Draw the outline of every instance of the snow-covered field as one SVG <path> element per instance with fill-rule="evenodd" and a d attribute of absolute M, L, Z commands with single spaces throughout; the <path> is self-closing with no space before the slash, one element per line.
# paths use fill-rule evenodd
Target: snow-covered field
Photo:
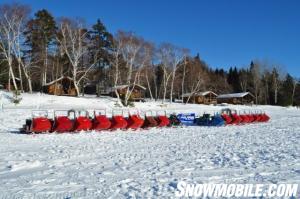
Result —
<path fill-rule="evenodd" d="M 18 134 L 18 130 L 31 114 L 31 109 L 65 109 L 72 108 L 89 110 L 102 108 L 113 109 L 115 103 L 113 99 L 107 98 L 83 97 L 85 98 L 62 97 L 34 94 L 23 94 L 21 103 L 15 107 L 9 100 L 5 92 L 2 97 L 4 105 L 4 110 L 0 111 L 0 198 L 126 198 L 174 198 L 174 193 L 178 181 L 183 180 L 188 182 L 203 183 L 300 183 L 300 109 L 266 106 L 251 107 L 241 106 L 229 106 L 238 109 L 264 109 L 271 117 L 271 122 L 263 124 L 253 124 L 241 126 L 211 127 L 192 127 L 168 128 L 132 131 L 94 132 L 85 132 L 74 134 L 48 134 L 32 135 Z M 200 114 L 204 112 L 213 112 L 225 107 L 215 106 L 173 104 L 162 108 L 155 101 L 146 103 L 136 103 L 136 108 L 144 110 L 154 110 L 166 109 L 170 112 L 195 112 Z"/>

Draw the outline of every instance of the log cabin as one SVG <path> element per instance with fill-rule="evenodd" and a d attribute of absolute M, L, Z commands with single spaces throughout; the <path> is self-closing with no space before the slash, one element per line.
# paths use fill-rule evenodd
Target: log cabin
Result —
<path fill-rule="evenodd" d="M 109 92 L 111 97 L 116 97 L 116 91 L 117 91 L 121 99 L 125 99 L 123 98 L 125 97 L 128 87 L 130 92 L 132 89 L 132 92 L 130 98 L 133 101 L 145 101 L 145 94 L 146 88 L 140 85 L 136 84 L 133 84 L 129 85 L 120 85 L 110 88 L 110 90 Z"/>
<path fill-rule="evenodd" d="M 211 91 L 205 91 L 205 92 L 187 93 L 182 95 L 183 102 L 186 103 L 203 104 L 216 104 L 217 102 L 217 94 Z"/>
<path fill-rule="evenodd" d="M 241 105 L 248 104 L 253 104 L 255 99 L 254 95 L 249 92 L 241 92 L 243 93 L 239 93 L 223 94 L 218 96 L 217 98 L 217 102 L 220 103 L 237 104 L 243 104 Z"/>
<path fill-rule="evenodd" d="M 71 77 L 65 76 L 64 76 L 46 84 L 43 87 L 43 92 L 51 95 L 55 95 L 62 96 L 60 95 L 67 96 L 76 96 L 78 95 L 75 88 L 73 79 Z"/>

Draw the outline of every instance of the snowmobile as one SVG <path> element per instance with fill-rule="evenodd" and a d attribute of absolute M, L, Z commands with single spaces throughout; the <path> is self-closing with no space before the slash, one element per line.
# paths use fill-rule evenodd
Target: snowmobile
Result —
<path fill-rule="evenodd" d="M 21 130 L 21 132 L 26 133 L 33 133 L 31 132 L 38 133 L 46 133 L 51 131 L 52 129 L 52 125 L 53 121 L 50 121 L 52 120 L 48 118 L 48 111 L 44 110 L 35 110 L 33 111 L 32 112 L 32 118 L 30 119 L 26 119 L 26 123 L 25 124 Z"/>
<path fill-rule="evenodd" d="M 196 124 L 200 126 L 224 126 L 226 122 L 225 121 L 220 114 L 217 113 L 213 115 L 207 114 L 204 113 L 202 117 L 196 118 Z"/>
<path fill-rule="evenodd" d="M 130 111 L 128 111 L 129 117 L 128 115 L 127 122 L 127 128 L 130 129 L 138 129 L 142 127 L 144 123 L 144 119 L 141 118 L 139 111 L 136 110 L 135 113 L 133 113 Z"/>
<path fill-rule="evenodd" d="M 147 130 L 147 128 L 156 127 L 158 126 L 158 123 L 154 116 L 153 117 L 153 112 L 151 111 L 147 111 L 145 112 L 144 113 L 144 123 L 142 127 L 142 128 L 146 128 Z"/>
<path fill-rule="evenodd" d="M 96 130 L 97 131 L 106 130 L 110 128 L 112 124 L 110 120 L 106 115 L 106 110 L 104 109 L 100 110 L 95 110 L 94 113 L 94 117 L 92 121 L 93 124 L 92 129 Z"/>
<path fill-rule="evenodd" d="M 166 111 L 157 111 L 156 114 L 157 116 L 155 118 L 158 124 L 158 127 L 165 127 L 169 126 L 170 122 L 167 116 L 167 115 Z"/>

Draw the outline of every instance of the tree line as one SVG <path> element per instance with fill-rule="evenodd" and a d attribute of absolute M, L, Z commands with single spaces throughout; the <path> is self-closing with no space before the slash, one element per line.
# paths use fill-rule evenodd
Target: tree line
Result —
<path fill-rule="evenodd" d="M 271 64 L 254 59 L 247 67 L 232 67 L 227 71 L 221 68 L 214 69 L 208 66 L 199 55 L 191 55 L 189 49 L 165 42 L 157 45 L 132 32 L 124 31 L 119 31 L 115 34 L 110 33 L 100 19 L 96 20 L 94 25 L 88 27 L 83 19 L 62 17 L 56 18 L 46 9 L 39 10 L 31 16 L 31 7 L 18 3 L 0 5 L 0 83 L 8 86 L 8 90 L 19 90 L 23 92 L 41 91 L 42 87 L 66 75 L 72 78 L 77 95 L 83 92 L 84 85 L 93 82 L 104 88 L 115 87 L 119 85 L 131 85 L 138 84 L 147 88 L 146 97 L 164 102 L 182 98 L 182 94 L 189 93 L 193 94 L 199 91 L 211 90 L 219 94 L 233 92 L 244 92 L 249 91 L 255 95 L 256 104 L 289 105 L 300 105 L 300 92 L 299 81 L 281 70 L 279 65 Z M 133 88 L 128 87 L 123 100 L 123 105 L 128 105 Z"/>

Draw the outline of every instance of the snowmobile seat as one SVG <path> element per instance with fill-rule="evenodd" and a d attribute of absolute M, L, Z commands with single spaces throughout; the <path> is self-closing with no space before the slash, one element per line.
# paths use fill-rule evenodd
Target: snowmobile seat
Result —
<path fill-rule="evenodd" d="M 48 118 L 44 117 L 36 117 L 38 118 L 33 118 L 32 121 L 30 131 L 35 133 L 50 132 L 52 127 L 51 122 Z"/>
<path fill-rule="evenodd" d="M 78 116 L 75 120 L 74 129 L 76 131 L 87 131 L 91 129 L 92 127 L 92 123 L 89 117 L 89 115 L 88 111 L 80 111 L 78 112 Z"/>
<path fill-rule="evenodd" d="M 233 113 L 231 114 L 232 122 L 230 123 L 235 124 L 240 124 L 242 120 L 242 119 L 237 113 Z"/>
<path fill-rule="evenodd" d="M 158 127 L 165 127 L 169 125 L 170 123 L 170 122 L 167 116 L 165 111 L 164 110 L 164 114 L 159 114 L 159 112 L 157 112 L 156 120 L 158 123 Z"/>
<path fill-rule="evenodd" d="M 213 117 L 212 115 L 211 126 L 224 126 L 226 123 L 222 116 L 219 114 L 215 114 Z"/>
<path fill-rule="evenodd" d="M 111 122 L 107 116 L 106 117 L 106 113 L 105 109 L 103 113 L 102 113 L 98 111 L 94 111 L 93 128 L 95 130 L 106 130 L 110 128 L 111 126 Z"/>
<path fill-rule="evenodd" d="M 266 113 L 262 113 L 264 114 L 261 114 L 261 121 L 263 122 L 267 122 L 271 119 L 270 118 Z"/>
<path fill-rule="evenodd" d="M 253 123 L 255 119 L 253 114 L 251 113 L 247 114 L 247 115 L 249 119 L 249 123 Z"/>
<path fill-rule="evenodd" d="M 241 119 L 241 122 L 240 123 L 244 124 L 249 123 L 250 120 L 247 114 L 244 113 L 239 115 Z"/>
<path fill-rule="evenodd" d="M 221 116 L 225 122 L 225 124 L 228 124 L 226 125 L 231 124 L 232 120 L 232 118 L 228 115 L 224 113 L 221 115 Z"/>
<path fill-rule="evenodd" d="M 146 111 L 145 114 L 144 124 L 143 124 L 142 128 L 146 128 L 157 127 L 158 125 L 158 123 L 153 116 L 152 111 Z"/>
<path fill-rule="evenodd" d="M 196 124 L 200 126 L 210 126 L 210 121 L 211 119 L 210 114 L 202 114 L 204 115 L 196 119 Z"/>
<path fill-rule="evenodd" d="M 74 110 L 70 110 L 68 111 L 67 112 L 67 116 L 57 116 L 56 112 L 54 113 L 55 117 L 54 120 L 54 124 L 53 131 L 61 133 L 64 132 L 71 132 L 73 130 L 75 117 L 75 112 Z M 70 118 L 71 114 L 73 114 L 73 118 Z"/>
<path fill-rule="evenodd" d="M 114 112 L 116 111 L 113 111 L 112 117 L 111 120 L 111 124 L 112 124 L 110 129 L 114 130 L 117 129 L 124 129 L 126 128 L 128 124 L 126 120 L 123 115 L 123 110 L 121 114 L 115 114 Z"/>
<path fill-rule="evenodd" d="M 35 133 L 50 132 L 52 128 L 51 120 L 48 117 L 48 111 L 44 110 L 35 110 L 37 111 L 32 111 L 32 118 L 26 120 L 26 124 L 23 127 L 22 131 L 26 132 L 27 133 Z"/>
<path fill-rule="evenodd" d="M 144 123 L 144 120 L 139 116 L 141 115 L 135 114 L 131 115 L 130 113 L 129 116 L 127 120 L 128 126 L 127 124 L 127 128 L 132 129 L 137 129 L 142 127 Z"/>

